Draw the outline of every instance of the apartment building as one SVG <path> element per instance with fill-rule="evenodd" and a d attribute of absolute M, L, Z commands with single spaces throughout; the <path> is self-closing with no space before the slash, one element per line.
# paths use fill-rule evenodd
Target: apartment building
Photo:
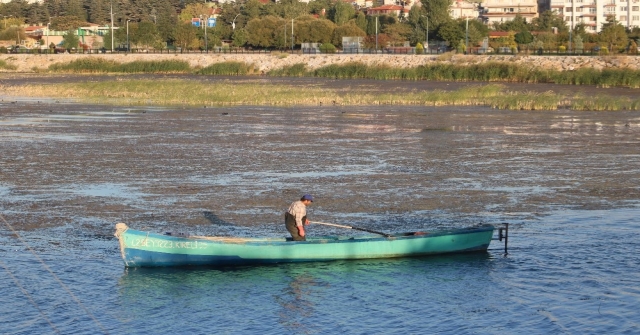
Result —
<path fill-rule="evenodd" d="M 607 17 L 613 15 L 619 23 L 628 28 L 640 27 L 640 0 L 551 0 L 550 6 L 551 10 L 563 16 L 568 26 L 572 28 L 579 23 L 585 24 L 588 32 L 595 33 L 600 32 L 602 28 L 602 24 L 607 22 Z"/>
<path fill-rule="evenodd" d="M 480 10 L 478 3 L 471 2 L 463 0 L 454 0 L 452 4 L 449 9 L 450 15 L 453 19 L 467 19 L 465 18 L 474 19 L 478 19 Z"/>
<path fill-rule="evenodd" d="M 519 14 L 529 22 L 534 18 L 538 16 L 538 0 L 484 0 L 480 6 L 479 18 L 486 24 L 490 25 L 495 22 L 503 22 L 512 20 Z"/>

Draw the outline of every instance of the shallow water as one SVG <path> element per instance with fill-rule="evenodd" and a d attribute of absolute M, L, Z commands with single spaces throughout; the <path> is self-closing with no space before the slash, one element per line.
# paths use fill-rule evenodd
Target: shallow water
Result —
<path fill-rule="evenodd" d="M 108 333 L 148 334 L 156 332 L 185 333 L 254 333 L 265 334 L 292 333 L 315 334 L 340 333 L 366 334 L 377 333 L 410 334 L 436 333 L 455 334 L 494 334 L 517 333 L 548 334 L 634 334 L 640 330 L 638 305 L 640 301 L 639 254 L 637 208 L 611 210 L 558 210 L 540 219 L 515 222 L 510 240 L 510 253 L 505 257 L 499 241 L 493 241 L 489 253 L 386 260 L 346 261 L 221 269 L 124 269 L 115 242 L 110 236 L 88 235 L 67 227 L 23 233 L 23 238 L 62 282 L 55 279 L 22 243 L 6 235 L 2 239 L 2 271 L 0 330 L 4 334 L 63 333 L 87 334 Z M 14 284 L 15 277 L 34 302 Z"/>
<path fill-rule="evenodd" d="M 218 109 L 151 109 L 126 114 L 127 108 L 22 101 L 0 104 L 0 300 L 0 334 L 68 333 L 79 334 L 111 333 L 144 334 L 159 332 L 185 333 L 416 334 L 433 333 L 456 334 L 639 334 L 640 288 L 638 247 L 640 192 L 640 112 L 532 112 L 498 111 L 485 108 L 437 108 L 397 106 L 304 108 L 245 107 Z M 510 253 L 505 257 L 500 243 L 494 240 L 488 253 L 420 258 L 317 263 L 222 269 L 124 269 L 113 231 L 116 222 L 125 221 L 133 228 L 157 231 L 180 230 L 199 235 L 282 236 L 281 210 L 305 192 L 313 192 L 317 200 L 309 210 L 313 220 L 353 225 L 387 232 L 468 226 L 472 224 L 511 222 Z M 353 234 L 358 232 L 310 225 L 308 234 Z M 46 123 L 47 115 L 69 115 Z"/>

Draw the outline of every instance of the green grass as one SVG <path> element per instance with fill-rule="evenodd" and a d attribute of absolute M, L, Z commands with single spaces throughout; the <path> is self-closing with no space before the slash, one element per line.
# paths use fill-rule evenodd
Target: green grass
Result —
<path fill-rule="evenodd" d="M 254 73 L 254 66 L 247 64 L 243 62 L 223 62 L 213 64 L 199 70 L 195 71 L 196 74 L 209 75 L 246 75 Z"/>
<path fill-rule="evenodd" d="M 5 60 L 0 60 L 0 69 L 8 70 L 12 71 L 17 69 L 17 66 L 11 64 L 6 62 Z"/>
<path fill-rule="evenodd" d="M 400 93 L 374 94 L 366 90 L 351 89 L 347 92 L 313 86 L 275 85 L 260 83 L 240 83 L 228 82 L 203 84 L 198 81 L 173 79 L 155 80 L 120 80 L 116 78 L 111 81 L 76 83 L 59 83 L 55 85 L 29 85 L 0 87 L 6 95 L 59 98 L 101 103 L 125 105 L 198 106 L 269 105 L 292 106 L 296 105 L 311 106 L 335 104 L 348 106 L 383 105 L 458 106 L 488 106 L 499 109 L 514 110 L 555 110 L 563 108 L 578 110 L 636 110 L 640 108 L 640 99 L 600 96 L 595 97 L 569 96 L 548 92 L 541 93 L 509 91 L 503 84 L 476 85 L 453 91 L 417 91 Z"/>
<path fill-rule="evenodd" d="M 49 66 L 49 70 L 53 72 L 76 73 L 164 73 L 191 73 L 192 70 L 188 62 L 176 60 L 164 61 L 137 61 L 126 63 L 121 63 L 101 58 L 81 58 L 65 64 L 53 64 Z"/>
<path fill-rule="evenodd" d="M 340 79 L 412 80 L 504 82 L 535 83 L 552 83 L 572 85 L 593 85 L 603 87 L 623 87 L 640 88 L 640 71 L 628 69 L 604 69 L 584 68 L 571 71 L 564 71 L 537 68 L 526 65 L 501 62 L 488 62 L 479 64 L 463 65 L 439 62 L 432 64 L 408 68 L 397 68 L 384 65 L 371 66 L 357 62 L 329 65 L 312 70 L 308 69 L 306 64 L 300 63 L 269 71 L 266 75 L 280 77 L 314 77 Z M 241 62 L 225 62 L 213 64 L 204 68 L 192 68 L 187 62 L 178 60 L 164 61 L 136 61 L 128 63 L 120 63 L 100 58 L 87 57 L 64 64 L 52 64 L 48 71 L 70 73 L 178 73 L 208 75 L 251 75 L 258 74 L 254 65 Z M 2 62 L 0 68 L 12 69 L 10 64 Z"/>

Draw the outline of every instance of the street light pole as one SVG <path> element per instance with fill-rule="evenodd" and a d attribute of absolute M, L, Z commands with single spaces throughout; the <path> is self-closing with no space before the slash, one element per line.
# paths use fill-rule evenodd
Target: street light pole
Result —
<path fill-rule="evenodd" d="M 293 23 L 294 25 L 294 20 L 292 17 L 291 22 L 292 22 L 291 31 L 291 49 L 293 53 L 294 45 L 294 28 Z"/>
<path fill-rule="evenodd" d="M 573 21 L 573 14 L 572 12 L 571 21 L 571 25 L 569 33 L 569 38 L 570 36 L 569 43 L 569 52 L 571 55 L 572 51 L 572 39 Z"/>
<path fill-rule="evenodd" d="M 426 30 L 426 46 L 428 50 L 429 47 L 429 43 L 428 45 L 429 37 L 429 24 L 428 15 L 426 18 L 427 25 Z"/>
<path fill-rule="evenodd" d="M 46 42 L 47 54 L 48 54 L 50 49 L 49 48 L 49 31 L 51 22 L 48 22 L 47 25 Z"/>
<path fill-rule="evenodd" d="M 7 15 L 9 16 L 4 16 L 4 27 L 6 30 L 7 26 L 7 17 L 11 17 L 14 15 Z"/>
<path fill-rule="evenodd" d="M 465 39 L 466 37 L 465 44 L 465 54 L 469 53 L 468 52 L 468 22 L 469 18 L 467 16 L 466 21 L 466 35 Z"/>
<path fill-rule="evenodd" d="M 205 53 L 208 53 L 208 47 L 207 32 L 207 28 L 209 20 L 209 18 L 207 14 L 204 30 L 205 28 Z"/>
<path fill-rule="evenodd" d="M 232 30 L 235 30 L 235 21 L 240 14 L 239 12 L 234 18 L 232 22 Z"/>
<path fill-rule="evenodd" d="M 130 52 L 130 48 L 129 35 L 129 20 L 130 22 L 129 18 L 126 22 L 126 26 L 127 40 L 127 52 Z"/>
<path fill-rule="evenodd" d="M 378 52 L 378 16 L 376 16 L 375 26 L 376 36 L 376 55 Z"/>
<path fill-rule="evenodd" d="M 111 50 L 112 54 L 114 50 L 114 39 L 113 14 L 113 5 L 111 0 L 110 11 L 111 29 Z"/>

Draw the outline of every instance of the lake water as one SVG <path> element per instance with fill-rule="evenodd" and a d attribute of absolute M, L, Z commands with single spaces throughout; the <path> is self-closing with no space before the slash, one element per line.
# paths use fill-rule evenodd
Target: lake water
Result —
<path fill-rule="evenodd" d="M 387 260 L 346 261 L 223 269 L 124 269 L 116 243 L 110 236 L 87 236 L 66 227 L 22 234 L 38 256 L 60 278 L 59 283 L 22 243 L 6 236 L 2 240 L 2 270 L 0 330 L 3 334 L 65 333 L 82 334 L 110 333 L 119 334 L 181 333 L 206 334 L 242 333 L 269 334 L 293 333 L 306 334 L 371 334 L 375 333 L 396 334 L 637 334 L 640 330 L 640 302 L 639 251 L 637 208 L 604 211 L 564 210 L 551 213 L 540 220 L 515 222 L 510 240 L 510 253 L 505 257 L 498 241 L 493 241 L 489 253 Z"/>
<path fill-rule="evenodd" d="M 441 108 L 380 106 L 367 108 L 329 107 L 319 110 L 313 108 L 241 107 L 211 110 L 152 110 L 128 114 L 125 108 L 113 108 L 114 117 L 95 117 L 105 113 L 105 106 L 63 104 L 42 106 L 34 102 L 0 103 L 0 283 L 0 334 L 151 334 L 156 333 L 213 334 L 640 334 L 640 255 L 639 112 L 530 112 L 498 111 L 485 108 Z M 124 221 L 133 228 L 160 231 L 178 229 L 200 234 L 243 236 L 282 236 L 281 209 L 310 189 L 317 196 L 310 215 L 320 221 L 350 224 L 387 232 L 463 226 L 478 223 L 511 222 L 508 256 L 499 241 L 493 241 L 488 253 L 385 260 L 347 261 L 217 269 L 125 269 L 113 233 L 115 222 Z M 353 234 L 349 231 L 311 225 L 308 234 Z"/>

